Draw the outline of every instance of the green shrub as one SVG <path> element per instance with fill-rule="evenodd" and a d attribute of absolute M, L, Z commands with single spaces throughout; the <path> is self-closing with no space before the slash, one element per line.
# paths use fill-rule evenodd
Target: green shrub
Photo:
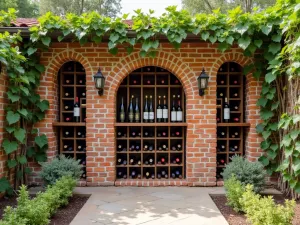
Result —
<path fill-rule="evenodd" d="M 232 177 L 226 180 L 225 179 L 224 185 L 226 192 L 227 204 L 232 207 L 235 211 L 240 212 L 238 211 L 243 211 L 243 209 L 240 203 L 240 199 L 242 195 L 245 191 L 245 188 L 239 180 L 238 181 L 234 175 L 232 175 Z"/>
<path fill-rule="evenodd" d="M 68 176 L 73 178 L 76 180 L 80 179 L 80 177 L 82 174 L 82 165 L 79 164 L 79 161 L 77 161 L 72 158 L 67 158 L 63 155 L 59 156 L 61 157 L 56 158 L 50 162 L 48 162 L 42 163 L 42 169 L 40 175 L 43 180 L 46 184 L 53 184 L 55 183 L 57 179 L 59 179 L 64 176 Z"/>
<path fill-rule="evenodd" d="M 255 192 L 259 192 L 263 190 L 264 189 L 266 173 L 263 166 L 260 162 L 250 162 L 244 158 L 240 156 L 234 156 L 233 155 L 232 160 L 228 165 L 227 163 L 226 167 L 223 172 L 222 175 L 225 181 L 229 179 L 234 175 L 243 185 L 252 184 Z"/>
<path fill-rule="evenodd" d="M 252 185 L 247 185 L 245 192 L 240 199 L 240 202 L 248 220 L 253 225 L 291 225 L 294 214 L 295 202 L 293 199 L 292 201 L 286 200 L 284 205 L 276 204 L 271 196 L 266 197 L 262 197 L 258 194 L 254 193 Z"/>
<path fill-rule="evenodd" d="M 36 198 L 32 199 L 29 199 L 29 195 L 26 186 L 22 186 L 19 191 L 18 204 L 16 208 L 7 207 L 3 216 L 3 220 L 0 221 L 0 225 L 45 225 L 49 223 L 49 218 L 59 207 L 68 203 L 68 199 L 72 194 L 73 189 L 76 185 L 76 181 L 71 177 L 61 177 L 53 186 L 48 186 L 45 192 L 37 194 Z"/>

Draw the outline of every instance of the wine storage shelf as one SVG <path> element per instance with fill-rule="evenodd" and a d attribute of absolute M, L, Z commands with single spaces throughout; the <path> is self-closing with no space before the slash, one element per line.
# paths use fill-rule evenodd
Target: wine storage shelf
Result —
<path fill-rule="evenodd" d="M 185 95 L 181 84 L 177 78 L 169 72 L 159 67 L 144 67 L 133 72 L 123 80 L 118 90 L 116 111 L 117 113 L 117 121 L 115 125 L 116 139 L 116 179 L 158 179 L 162 180 L 175 179 L 185 179 L 185 163 L 186 129 L 187 125 L 185 121 Z M 144 119 L 144 115 L 145 107 L 145 101 L 147 95 L 147 105 L 150 106 L 150 96 L 153 96 L 151 101 L 154 115 L 152 123 Z M 134 96 L 133 101 L 134 109 L 137 102 L 138 105 L 138 113 L 140 114 L 134 122 L 130 122 L 129 113 L 129 107 L 132 96 Z M 159 101 L 161 106 L 166 105 L 168 109 L 167 118 L 158 121 L 157 116 L 158 111 L 157 108 Z M 179 121 L 171 121 L 171 110 L 174 105 L 177 111 L 180 104 L 182 117 L 178 117 Z M 122 122 L 120 114 L 122 101 L 125 108 L 125 118 Z M 134 118 L 136 118 L 135 114 L 134 110 Z"/>
<path fill-rule="evenodd" d="M 59 152 L 67 157 L 71 157 L 79 161 L 83 168 L 83 173 L 82 178 L 86 178 L 86 125 L 85 121 L 86 113 L 86 76 L 85 71 L 83 67 L 80 63 L 74 62 L 68 62 L 63 65 L 59 72 L 59 115 L 60 121 L 53 123 L 53 126 L 57 127 L 58 131 L 59 139 Z M 74 104 L 76 96 L 78 97 L 80 110 L 80 121 L 78 122 L 74 121 L 73 116 Z"/>
<path fill-rule="evenodd" d="M 243 130 L 251 125 L 244 122 L 244 77 L 242 73 L 242 67 L 234 62 L 229 62 L 223 64 L 220 68 L 217 75 L 217 179 L 222 179 L 221 173 L 226 165 L 231 161 L 231 157 L 235 155 L 244 155 L 244 138 L 245 130 Z M 230 112 L 230 118 L 227 123 L 224 119 L 224 108 L 225 98 L 227 98 L 227 103 L 229 104 Z"/>

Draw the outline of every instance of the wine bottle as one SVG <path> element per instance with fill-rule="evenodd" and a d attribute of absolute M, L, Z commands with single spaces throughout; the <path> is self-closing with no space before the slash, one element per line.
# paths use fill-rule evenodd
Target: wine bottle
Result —
<path fill-rule="evenodd" d="M 121 178 L 123 177 L 123 174 L 120 170 L 118 173 L 118 177 Z"/>
<path fill-rule="evenodd" d="M 162 136 L 160 132 L 158 132 L 157 135 L 157 137 L 161 137 Z"/>
<path fill-rule="evenodd" d="M 165 137 L 167 136 L 167 132 L 162 132 L 162 136 Z"/>
<path fill-rule="evenodd" d="M 233 120 L 235 121 L 233 122 L 239 122 L 239 118 L 237 117 L 236 116 Z"/>
<path fill-rule="evenodd" d="M 123 99 L 123 97 L 122 97 L 120 109 L 120 122 L 125 122 L 125 109 Z"/>
<path fill-rule="evenodd" d="M 161 83 L 162 85 L 165 84 L 165 80 L 163 79 L 161 79 Z"/>
<path fill-rule="evenodd" d="M 216 118 L 217 123 L 219 123 L 221 121 L 219 117 Z"/>
<path fill-rule="evenodd" d="M 160 179 L 161 179 L 161 174 L 159 173 L 157 173 L 157 178 Z"/>
<path fill-rule="evenodd" d="M 176 147 L 174 146 L 172 146 L 171 149 L 172 151 L 176 151 Z"/>
<path fill-rule="evenodd" d="M 173 102 L 171 112 L 171 122 L 176 122 L 177 121 L 175 103 L 175 95 L 173 95 Z"/>
<path fill-rule="evenodd" d="M 167 145 L 165 144 L 162 145 L 162 150 L 164 150 L 164 151 L 168 150 Z"/>
<path fill-rule="evenodd" d="M 161 173 L 162 177 L 167 178 L 168 178 L 168 175 L 166 171 L 164 170 L 162 170 Z"/>
<path fill-rule="evenodd" d="M 138 102 L 138 98 L 136 98 L 135 111 L 135 122 L 140 122 L 140 112 Z"/>
<path fill-rule="evenodd" d="M 82 179 L 85 179 L 86 177 L 86 172 L 83 172 L 81 176 Z"/>
<path fill-rule="evenodd" d="M 163 122 L 168 122 L 168 107 L 166 101 L 166 97 L 164 94 L 163 99 L 164 97 L 163 113 Z"/>
<path fill-rule="evenodd" d="M 151 176 L 152 179 L 155 179 L 155 175 L 153 173 Z"/>
<path fill-rule="evenodd" d="M 221 131 L 219 131 L 218 134 L 219 137 L 224 138 L 226 136 L 226 132 L 223 130 Z"/>
<path fill-rule="evenodd" d="M 129 162 L 130 165 L 134 165 L 135 163 L 135 159 L 133 158 L 131 158 Z"/>
<path fill-rule="evenodd" d="M 74 95 L 70 92 L 65 92 L 65 97 L 72 97 Z"/>
<path fill-rule="evenodd" d="M 240 110 L 238 109 L 240 108 L 236 105 L 232 108 L 236 111 Z"/>
<path fill-rule="evenodd" d="M 178 151 L 182 150 L 182 148 L 181 144 L 177 144 L 177 149 Z"/>
<path fill-rule="evenodd" d="M 152 102 L 152 95 L 150 95 L 150 99 L 149 102 L 150 100 L 149 107 L 149 122 L 154 122 L 154 112 Z"/>
<path fill-rule="evenodd" d="M 73 113 L 74 121 L 76 122 L 80 122 L 80 110 L 78 102 L 78 97 L 76 97 L 74 105 L 74 109 Z"/>
<path fill-rule="evenodd" d="M 153 158 L 150 157 L 148 161 L 150 165 L 153 165 L 154 161 Z"/>
<path fill-rule="evenodd" d="M 65 104 L 64 108 L 67 112 L 68 111 L 72 110 L 72 106 L 68 104 Z"/>
<path fill-rule="evenodd" d="M 118 131 L 120 132 L 117 132 L 117 136 L 120 137 L 122 137 L 122 132 Z"/>
<path fill-rule="evenodd" d="M 120 158 L 118 158 L 117 163 L 119 165 L 123 164 L 122 163 L 122 159 Z"/>
<path fill-rule="evenodd" d="M 148 101 L 148 97 L 146 94 L 145 98 L 145 102 L 143 116 L 144 122 L 147 122 L 145 123 L 149 122 L 149 113 L 148 104 L 147 99 Z"/>
<path fill-rule="evenodd" d="M 122 151 L 123 149 L 122 145 L 120 143 L 118 146 L 118 151 Z"/>
<path fill-rule="evenodd" d="M 65 152 L 68 148 L 68 145 L 64 145 Z"/>
<path fill-rule="evenodd" d="M 144 174 L 146 175 L 146 179 L 149 179 L 150 178 L 150 174 L 151 173 L 147 172 Z"/>
<path fill-rule="evenodd" d="M 163 110 L 161 106 L 160 100 L 161 96 L 158 96 L 158 100 L 157 111 L 157 122 L 162 122 L 163 114 Z"/>
<path fill-rule="evenodd" d="M 176 131 L 175 134 L 177 137 L 181 136 L 181 135 L 180 131 Z"/>
<path fill-rule="evenodd" d="M 139 165 L 141 165 L 141 160 L 138 160 L 137 165 L 141 166 Z"/>
<path fill-rule="evenodd" d="M 122 161 L 124 162 L 122 163 L 123 165 L 127 165 L 127 160 L 126 159 Z"/>
<path fill-rule="evenodd" d="M 148 137 L 149 136 L 149 132 L 147 131 L 144 132 L 144 137 Z"/>
<path fill-rule="evenodd" d="M 148 150 L 148 146 L 149 145 L 145 144 L 143 149 L 144 151 L 148 151 L 149 149 Z"/>
<path fill-rule="evenodd" d="M 73 82 L 74 81 L 70 79 L 66 79 L 65 82 L 67 84 L 72 84 Z"/>
<path fill-rule="evenodd" d="M 77 147 L 78 151 L 82 151 L 83 150 L 83 146 L 79 145 Z"/>
<path fill-rule="evenodd" d="M 162 156 L 160 160 L 161 164 L 165 164 L 166 163 L 166 159 L 163 157 Z"/>
<path fill-rule="evenodd" d="M 132 94 L 130 101 L 130 103 L 128 109 L 128 118 L 129 122 L 131 122 L 132 123 L 134 119 L 134 115 L 133 104 L 132 100 L 133 101 L 134 96 Z"/>
<path fill-rule="evenodd" d="M 173 159 L 172 163 L 175 164 L 180 164 L 180 160 L 181 161 L 179 157 L 177 157 Z"/>
<path fill-rule="evenodd" d="M 127 179 L 127 174 L 124 174 L 123 177 L 123 179 Z"/>
<path fill-rule="evenodd" d="M 236 144 L 235 146 L 231 146 L 229 149 L 229 151 L 233 152 L 238 151 L 238 146 Z"/>
<path fill-rule="evenodd" d="M 233 82 L 234 85 L 237 85 L 238 83 L 237 79 L 236 81 L 235 79 Z"/>
<path fill-rule="evenodd" d="M 176 177 L 175 173 L 173 172 L 172 171 L 171 176 L 174 180 Z"/>
<path fill-rule="evenodd" d="M 131 173 L 131 177 L 132 179 L 136 178 L 136 172 L 133 170 Z"/>
<path fill-rule="evenodd" d="M 180 95 L 178 95 L 178 105 L 176 115 L 176 121 L 178 122 L 182 122 L 182 111 L 180 103 Z"/>
<path fill-rule="evenodd" d="M 231 135 L 232 138 L 235 138 L 239 136 L 239 133 L 237 132 L 233 132 Z"/>
<path fill-rule="evenodd" d="M 136 133 L 134 131 L 131 133 L 131 137 L 136 137 Z"/>
<path fill-rule="evenodd" d="M 64 132 L 64 137 L 69 137 L 70 135 L 70 130 L 69 132 L 68 130 Z"/>
<path fill-rule="evenodd" d="M 85 82 L 83 79 L 79 79 L 78 82 L 80 85 L 84 84 Z"/>
<path fill-rule="evenodd" d="M 138 143 L 135 147 L 135 150 L 138 151 L 140 150 L 140 145 Z"/>
<path fill-rule="evenodd" d="M 223 111 L 224 109 L 224 121 L 227 122 L 230 120 L 230 107 L 227 101 L 227 98 L 225 98 L 224 104 L 223 108 L 224 107 Z"/>
<path fill-rule="evenodd" d="M 180 179 L 182 179 L 182 175 L 181 175 L 180 171 L 176 170 L 175 173 L 177 178 L 178 177 Z"/>
<path fill-rule="evenodd" d="M 70 117 L 66 117 L 65 120 L 67 122 L 71 122 L 71 118 Z"/>
<path fill-rule="evenodd" d="M 80 164 L 82 165 L 86 165 L 86 160 L 85 159 L 81 159 Z"/>
<path fill-rule="evenodd" d="M 153 151 L 154 150 L 153 145 L 149 145 L 149 151 Z"/>
<path fill-rule="evenodd" d="M 219 159 L 217 162 L 218 165 L 224 165 L 225 164 L 225 160 L 223 159 Z"/>
<path fill-rule="evenodd" d="M 135 150 L 135 146 L 136 145 L 132 144 L 129 149 L 130 151 L 134 151 Z"/>
<path fill-rule="evenodd" d="M 222 85 L 226 83 L 225 82 L 224 80 L 220 80 L 220 84 Z"/>
<path fill-rule="evenodd" d="M 87 95 L 86 94 L 85 92 L 82 92 L 81 95 L 83 98 Z"/>
<path fill-rule="evenodd" d="M 78 130 L 77 135 L 78 137 L 85 138 L 85 132 L 79 131 Z"/>

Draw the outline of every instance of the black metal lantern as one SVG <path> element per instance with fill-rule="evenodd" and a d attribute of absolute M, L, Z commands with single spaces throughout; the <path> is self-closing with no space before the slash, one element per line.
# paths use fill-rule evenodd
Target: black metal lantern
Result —
<path fill-rule="evenodd" d="M 104 90 L 105 78 L 102 73 L 100 68 L 99 68 L 97 73 L 93 76 L 93 78 L 94 76 L 95 86 L 98 90 L 98 93 L 101 97 L 103 94 Z"/>
<path fill-rule="evenodd" d="M 197 79 L 198 80 L 199 96 L 203 96 L 205 92 L 204 92 L 205 90 L 208 86 L 208 81 L 209 77 L 207 73 L 206 75 L 204 68 L 203 69 L 201 73 Z"/>

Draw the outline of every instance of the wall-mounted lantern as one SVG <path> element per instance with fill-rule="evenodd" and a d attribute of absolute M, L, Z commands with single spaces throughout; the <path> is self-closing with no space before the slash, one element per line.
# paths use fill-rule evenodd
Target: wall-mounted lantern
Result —
<path fill-rule="evenodd" d="M 203 96 L 205 92 L 205 88 L 206 90 L 208 86 L 208 81 L 209 77 L 207 73 L 206 75 L 204 68 L 203 69 L 201 73 L 197 79 L 198 80 L 199 96 Z"/>
<path fill-rule="evenodd" d="M 99 68 L 97 73 L 92 77 L 94 77 L 95 85 L 95 86 L 98 90 L 98 93 L 101 97 L 103 95 L 105 82 L 105 78 L 102 73 L 100 68 Z"/>

